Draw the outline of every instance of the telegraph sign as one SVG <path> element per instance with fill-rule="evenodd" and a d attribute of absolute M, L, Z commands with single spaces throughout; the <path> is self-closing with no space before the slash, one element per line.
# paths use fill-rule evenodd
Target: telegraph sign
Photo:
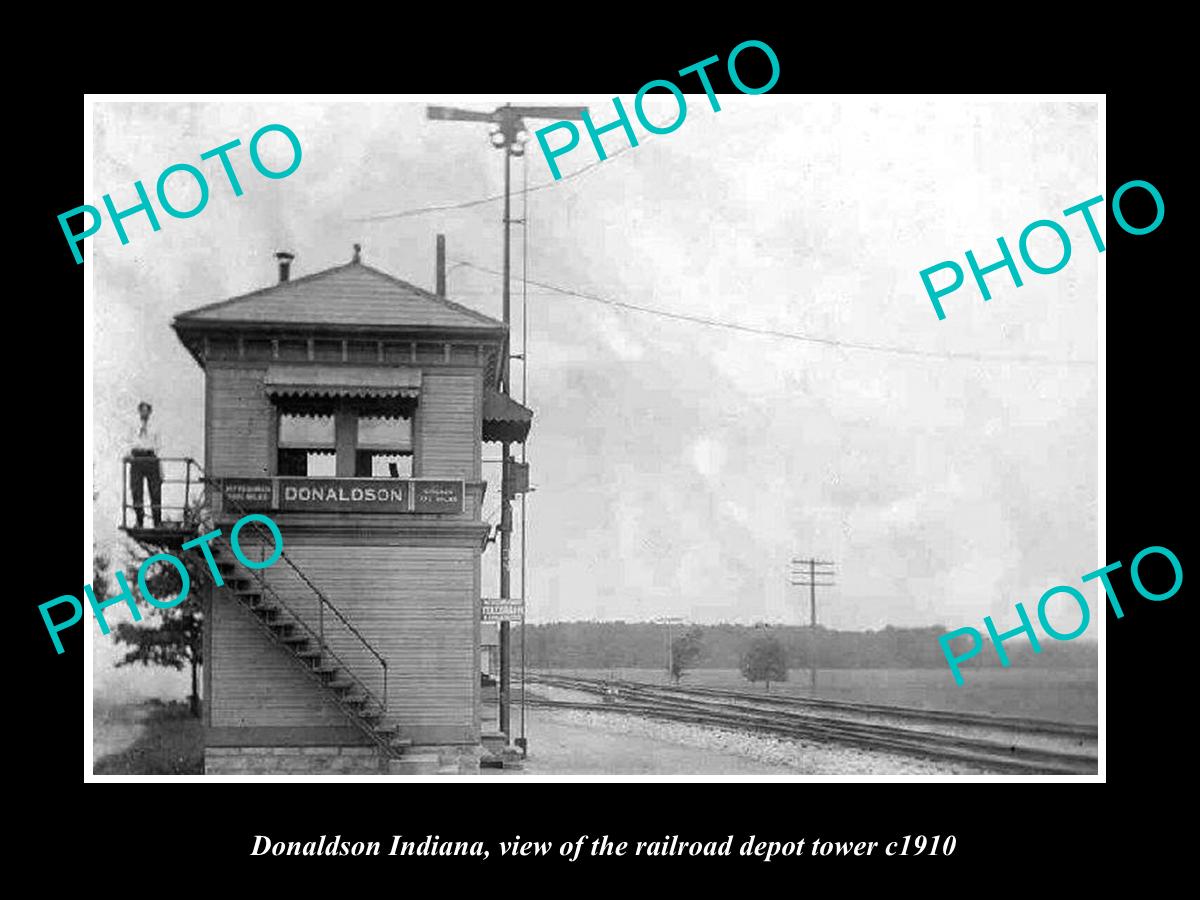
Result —
<path fill-rule="evenodd" d="M 523 619 L 524 611 L 524 604 L 523 599 L 507 599 L 481 598 L 481 621 L 486 622 L 519 621 Z"/>
<path fill-rule="evenodd" d="M 250 511 L 273 510 L 275 506 L 274 484 L 270 478 L 245 478 L 229 477 L 213 480 L 218 486 L 225 500 L 229 501 L 237 508 Z"/>
<path fill-rule="evenodd" d="M 464 509 L 464 483 L 460 481 L 453 481 L 429 479 L 414 479 L 410 482 L 413 488 L 412 511 L 419 513 L 442 513 L 461 514 Z"/>

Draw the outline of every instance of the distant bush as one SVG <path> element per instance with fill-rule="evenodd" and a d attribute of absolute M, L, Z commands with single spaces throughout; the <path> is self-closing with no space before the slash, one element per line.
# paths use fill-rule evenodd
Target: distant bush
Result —
<path fill-rule="evenodd" d="M 752 683 L 764 682 L 768 693 L 771 681 L 786 681 L 788 677 L 788 669 L 783 647 L 775 637 L 770 635 L 759 635 L 752 640 L 741 661 L 740 670 L 744 677 Z"/>
<path fill-rule="evenodd" d="M 692 627 L 685 634 L 674 639 L 671 644 L 670 669 L 670 675 L 677 684 L 687 670 L 694 667 L 702 658 L 704 652 L 703 633 L 699 627 Z"/>

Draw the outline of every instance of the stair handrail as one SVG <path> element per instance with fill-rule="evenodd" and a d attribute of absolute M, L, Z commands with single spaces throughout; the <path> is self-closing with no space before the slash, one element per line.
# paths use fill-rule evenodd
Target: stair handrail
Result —
<path fill-rule="evenodd" d="M 318 640 L 322 656 L 327 655 L 338 663 L 340 670 L 344 671 L 360 688 L 369 704 L 373 704 L 384 714 L 387 708 L 386 661 L 384 665 L 384 680 L 383 703 L 354 671 L 312 628 L 297 611 L 293 609 L 265 579 L 261 572 L 251 570 L 251 574 L 265 592 L 270 594 L 279 605 L 288 612 L 298 625 Z M 350 718 L 365 734 L 382 747 L 388 750 L 388 743 L 363 721 L 338 698 L 334 696 L 334 701 L 341 708 L 350 714 Z M 260 625 L 269 628 L 260 619 Z"/>
<path fill-rule="evenodd" d="M 298 614 L 281 599 L 276 591 L 268 585 L 259 572 L 252 571 L 253 577 L 310 633 L 317 637 L 322 652 L 328 651 L 331 656 L 339 662 L 348 675 L 357 682 L 369 699 L 380 703 L 362 681 L 327 644 L 324 637 L 324 609 L 326 605 L 346 627 L 379 662 L 383 673 L 383 701 L 380 709 L 387 710 L 388 660 L 369 642 L 338 608 L 285 553 L 281 548 L 280 556 L 318 598 L 319 632 L 315 632 Z M 227 503 L 243 514 L 249 512 L 242 504 L 226 495 L 222 479 L 209 476 L 200 464 L 189 457 L 189 462 L 195 465 L 199 473 L 199 481 L 207 485 L 212 485 L 221 495 L 223 503 Z M 266 546 L 265 536 L 255 533 L 256 537 Z"/>
<path fill-rule="evenodd" d="M 322 599 L 329 608 L 380 662 L 383 667 L 387 669 L 387 660 L 379 653 L 344 615 L 323 593 L 293 561 L 281 550 L 280 556 L 318 597 Z M 237 501 L 231 501 L 235 506 Z M 265 539 L 262 540 L 265 546 Z"/>

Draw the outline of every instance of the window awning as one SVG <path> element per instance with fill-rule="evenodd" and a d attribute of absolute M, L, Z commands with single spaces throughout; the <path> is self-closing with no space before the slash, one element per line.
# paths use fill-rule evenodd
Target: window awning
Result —
<path fill-rule="evenodd" d="M 524 442 L 530 430 L 533 412 L 507 395 L 487 388 L 484 395 L 482 433 L 483 440 L 489 442 Z"/>
<path fill-rule="evenodd" d="M 325 368 L 317 366 L 299 366 L 273 365 L 268 368 L 264 382 L 268 395 L 274 397 L 311 397 L 394 398 L 419 396 L 421 373 L 420 369 L 389 367 L 353 367 Z"/>
<path fill-rule="evenodd" d="M 387 418 L 408 418 L 413 414 L 420 391 L 421 373 L 420 369 L 376 366 L 325 368 L 317 366 L 273 365 L 268 368 L 264 382 L 265 391 L 275 405 L 284 413 L 302 416 L 331 416 L 339 405 L 347 406 L 358 414 Z"/>

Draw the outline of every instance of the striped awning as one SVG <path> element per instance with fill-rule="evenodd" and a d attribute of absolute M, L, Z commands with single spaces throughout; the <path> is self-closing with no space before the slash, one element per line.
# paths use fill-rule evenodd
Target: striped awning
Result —
<path fill-rule="evenodd" d="M 393 367 L 371 366 L 329 368 L 318 366 L 271 365 L 268 369 L 264 382 L 267 395 L 274 397 L 317 398 L 415 398 L 419 396 L 421 373 L 420 369 Z"/>
<path fill-rule="evenodd" d="M 487 388 L 484 395 L 483 412 L 482 437 L 485 442 L 524 442 L 530 430 L 533 412 L 507 395 Z"/>

